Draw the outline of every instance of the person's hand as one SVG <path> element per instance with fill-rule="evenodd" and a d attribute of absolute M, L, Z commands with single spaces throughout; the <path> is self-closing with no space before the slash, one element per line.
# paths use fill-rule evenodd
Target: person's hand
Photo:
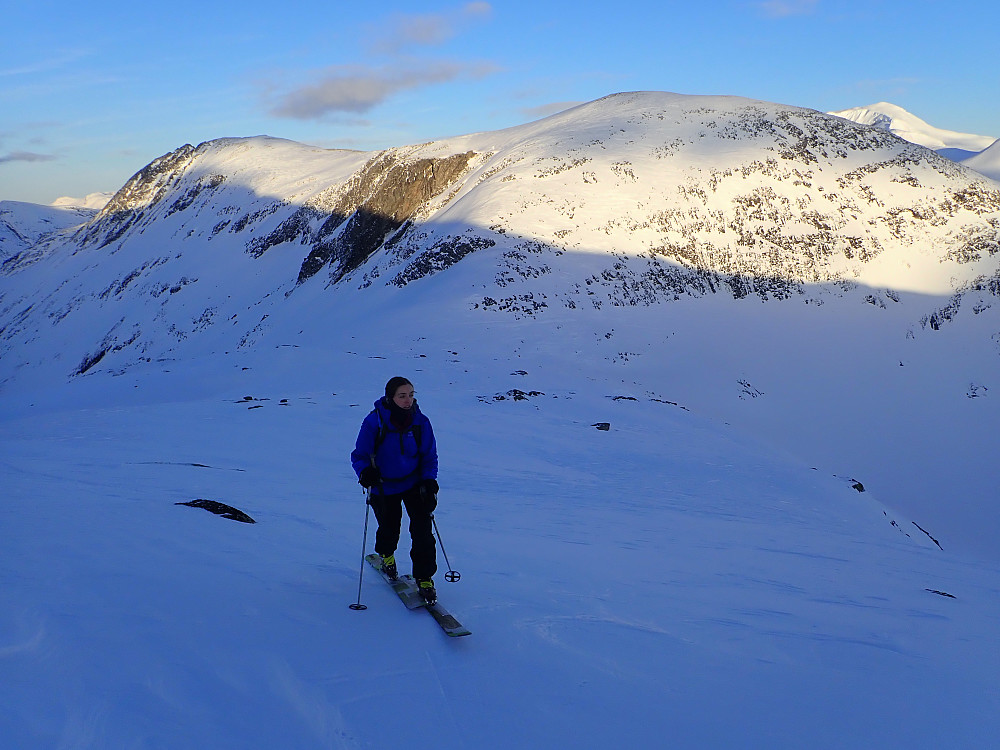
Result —
<path fill-rule="evenodd" d="M 419 491 L 427 512 L 432 513 L 436 509 L 437 501 L 437 493 L 439 489 L 438 482 L 432 478 L 421 480 Z"/>
<path fill-rule="evenodd" d="M 381 481 L 381 476 L 379 470 L 375 467 L 369 466 L 362 469 L 362 470 L 359 476 L 359 484 L 360 484 L 367 489 L 369 489 Z"/>

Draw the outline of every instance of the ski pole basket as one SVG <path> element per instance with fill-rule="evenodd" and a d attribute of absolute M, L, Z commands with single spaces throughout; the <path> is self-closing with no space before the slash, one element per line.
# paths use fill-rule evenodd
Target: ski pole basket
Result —
<path fill-rule="evenodd" d="M 461 574 L 457 571 L 451 568 L 450 562 L 442 542 L 435 518 L 433 514 L 431 514 L 431 518 L 436 535 L 448 568 L 447 572 L 443 575 L 447 582 L 458 582 L 461 578 Z"/>

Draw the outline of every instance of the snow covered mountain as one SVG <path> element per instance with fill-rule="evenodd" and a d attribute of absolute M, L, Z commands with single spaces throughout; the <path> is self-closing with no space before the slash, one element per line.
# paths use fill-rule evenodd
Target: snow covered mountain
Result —
<path fill-rule="evenodd" d="M 294 263 L 296 272 L 268 278 L 289 290 L 316 277 L 329 286 L 350 277 L 358 287 L 386 283 L 400 288 L 482 251 L 496 280 L 472 305 L 529 315 L 548 307 L 645 304 L 724 291 L 736 297 L 808 296 L 807 285 L 836 283 L 940 294 L 963 293 L 996 270 L 998 192 L 978 175 L 879 132 L 805 110 L 734 99 L 638 94 L 614 96 L 520 128 L 370 154 L 325 151 L 273 139 L 223 140 L 179 149 L 144 167 L 70 243 L 41 243 L 7 260 L 4 269 L 29 290 L 32 264 L 50 255 L 93 272 L 76 278 L 72 314 L 89 306 L 120 309 L 123 298 L 145 306 L 147 315 L 130 317 L 136 336 L 117 359 L 176 344 L 164 330 L 195 332 L 158 294 L 204 267 L 204 248 L 212 247 L 211 272 Z M 65 304 L 65 288 L 58 294 L 31 288 L 36 317 Z M 200 296 L 206 312 L 219 302 L 213 288 Z M 93 257 L 116 256 L 95 267 Z"/>
<path fill-rule="evenodd" d="M 45 206 L 15 201 L 0 201 L 0 263 L 12 256 L 27 252 L 47 235 L 80 225 L 93 218 L 98 210 L 75 206 Z"/>
<path fill-rule="evenodd" d="M 89 194 L 83 198 L 77 198 L 66 196 L 59 198 L 52 203 L 53 206 L 60 207 L 81 208 L 97 210 L 103 209 L 115 193 L 97 192 Z"/>
<path fill-rule="evenodd" d="M 892 133 L 904 139 L 939 152 L 955 161 L 961 162 L 986 149 L 998 139 L 996 137 L 967 134 L 934 127 L 899 106 L 884 102 L 831 113 L 857 123 L 872 126 Z"/>
<path fill-rule="evenodd" d="M 881 482 L 893 501 L 921 511 L 956 535 L 978 526 L 953 519 L 990 515 L 982 498 L 995 473 L 986 457 L 976 473 L 887 460 L 885 440 L 844 413 L 845 402 L 869 409 L 860 419 L 909 425 L 919 415 L 928 429 L 893 436 L 892 450 L 913 443 L 910 455 L 977 456 L 986 451 L 999 340 L 1000 189 L 981 175 L 889 133 L 809 110 L 737 98 L 636 93 L 615 95 L 521 127 L 371 153 L 324 150 L 273 138 L 227 139 L 178 148 L 139 171 L 94 218 L 69 235 L 51 235 L 3 260 L 0 281 L 0 386 L 10 397 L 83 376 L 134 376 L 204 357 L 225 357 L 332 335 L 358 335 L 381 319 L 388 300 L 405 300 L 416 336 L 463 321 L 471 338 L 488 329 L 500 348 L 556 335 L 577 338 L 579 355 L 625 367 L 627 380 L 644 393 L 665 378 L 686 402 L 817 459 Z M 885 391 L 931 394 L 917 404 L 884 399 Z M 939 493 L 958 487 L 963 497 L 942 512 Z M 972 447 L 952 435 L 954 428 L 976 435 Z M 745 408 L 766 393 L 771 407 Z M 953 420 L 956 397 L 966 410 Z"/>
<path fill-rule="evenodd" d="M 6 531 L 0 562 L 0 735 L 10 747 L 477 748 L 622 747 L 892 749 L 989 746 L 1000 729 L 996 649 L 988 648 L 1000 617 L 996 429 L 1000 421 L 1000 188 L 980 174 L 881 130 L 808 110 L 736 98 L 642 93 L 613 96 L 522 127 L 372 153 L 324 150 L 273 138 L 228 139 L 179 148 L 144 167 L 88 222 L 41 234 L 0 260 L 0 527 Z M 444 602 L 474 634 L 453 642 L 423 613 L 406 611 L 383 583 L 359 567 L 367 509 L 348 462 L 358 425 L 387 378 L 411 376 L 441 448 L 440 532 L 461 583 L 438 585 Z M 203 498 L 234 505 L 257 522 L 240 524 L 180 504 Z"/>

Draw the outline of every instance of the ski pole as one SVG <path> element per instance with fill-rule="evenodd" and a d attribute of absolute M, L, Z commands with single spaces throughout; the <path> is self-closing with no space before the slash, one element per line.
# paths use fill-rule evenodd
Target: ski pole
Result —
<path fill-rule="evenodd" d="M 358 598 L 357 602 L 349 605 L 349 608 L 356 611 L 367 610 L 367 605 L 361 603 L 361 597 L 363 576 L 365 560 L 365 553 L 367 546 L 367 535 L 370 499 L 370 488 L 366 494 L 366 508 L 362 550 L 359 577 Z"/>
<path fill-rule="evenodd" d="M 439 545 L 441 548 L 448 570 L 445 574 L 445 580 L 449 582 L 456 582 L 460 580 L 461 574 L 457 571 L 451 568 L 436 522 L 434 514 L 432 512 L 431 518 L 438 541 Z"/>

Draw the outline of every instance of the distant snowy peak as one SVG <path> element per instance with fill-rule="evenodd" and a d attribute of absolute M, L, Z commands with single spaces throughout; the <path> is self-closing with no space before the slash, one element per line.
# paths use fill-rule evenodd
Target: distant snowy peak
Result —
<path fill-rule="evenodd" d="M 104 208 L 114 194 L 113 192 L 97 192 L 88 194 L 85 198 L 78 198 L 66 196 L 56 199 L 51 205 L 58 208 L 79 208 L 98 211 Z"/>
<path fill-rule="evenodd" d="M 1000 182 L 1000 139 L 992 144 L 993 145 L 981 152 L 963 161 L 963 164 L 999 182 Z"/>
<path fill-rule="evenodd" d="M 0 262 L 29 249 L 51 234 L 83 224 L 94 217 L 97 210 L 75 206 L 45 206 L 29 203 L 13 201 L 0 201 Z"/>
<path fill-rule="evenodd" d="M 890 132 L 906 140 L 936 151 L 946 150 L 956 150 L 966 152 L 966 157 L 984 150 L 996 141 L 996 137 L 967 134 L 934 127 L 923 120 L 900 107 L 887 102 L 880 102 L 875 104 L 829 113 L 863 125 L 873 126 Z M 948 153 L 949 159 L 962 154 Z"/>

